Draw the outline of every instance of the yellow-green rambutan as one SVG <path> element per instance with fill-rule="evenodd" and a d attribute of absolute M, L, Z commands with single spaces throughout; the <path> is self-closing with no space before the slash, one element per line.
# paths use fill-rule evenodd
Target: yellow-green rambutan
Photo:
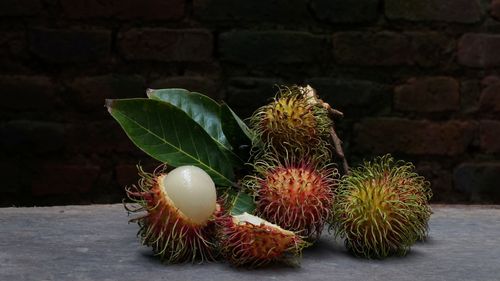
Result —
<path fill-rule="evenodd" d="M 139 217 L 131 219 L 131 222 L 137 222 L 140 227 L 138 234 L 143 244 L 152 247 L 155 254 L 159 256 L 162 261 L 168 263 L 195 262 L 211 261 L 216 259 L 216 232 L 215 215 L 217 211 L 216 194 L 215 186 L 209 175 L 199 168 L 194 166 L 183 166 L 166 173 L 165 166 L 160 166 L 153 174 L 147 173 L 138 167 L 141 178 L 138 184 L 126 189 L 127 196 L 136 204 L 124 206 L 130 212 L 143 214 Z"/>
<path fill-rule="evenodd" d="M 345 245 L 354 255 L 370 258 L 381 258 L 391 255 L 404 255 L 416 241 L 425 237 L 427 233 L 429 219 L 432 212 L 428 202 L 431 196 L 430 184 L 415 172 L 413 164 L 402 161 L 395 161 L 389 154 L 366 163 L 360 167 L 352 170 L 350 174 L 343 177 L 336 191 L 336 200 L 334 207 L 332 225 L 337 235 L 345 239 Z"/>
<path fill-rule="evenodd" d="M 274 151 L 281 153 L 285 150 L 298 156 L 312 154 L 317 154 L 326 156 L 330 155 L 329 144 L 330 131 L 333 123 L 329 116 L 329 112 L 326 104 L 317 97 L 314 91 L 310 86 L 306 87 L 292 86 L 290 87 L 281 87 L 272 102 L 257 109 L 250 119 L 250 126 L 255 133 L 254 146 L 260 152 L 265 154 L 264 150 L 266 146 L 272 146 Z"/>
<path fill-rule="evenodd" d="M 330 217 L 334 198 L 334 188 L 337 183 L 338 171 L 331 165 L 323 165 L 306 159 L 285 161 L 269 158 L 259 160 L 255 164 L 256 175 L 245 178 L 244 185 L 252 190 L 256 198 L 257 208 L 257 214 L 263 218 L 285 229 L 293 231 L 311 240 L 317 239 L 320 235 L 325 224 Z"/>

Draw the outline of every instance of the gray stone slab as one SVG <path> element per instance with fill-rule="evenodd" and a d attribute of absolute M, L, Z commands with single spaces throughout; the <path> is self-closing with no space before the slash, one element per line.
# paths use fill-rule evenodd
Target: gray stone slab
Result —
<path fill-rule="evenodd" d="M 357 280 L 438 280 L 500 281 L 500 206 L 433 206 L 435 212 L 430 222 L 430 236 L 427 242 L 415 245 L 406 257 L 396 257 L 383 260 L 366 260 L 353 257 L 345 250 L 341 241 L 336 241 L 326 233 L 315 247 L 305 250 L 300 267 L 275 266 L 256 270 L 238 269 L 224 263 L 168 265 L 161 264 L 152 254 L 150 249 L 140 245 L 136 237 L 137 225 L 127 223 L 127 216 L 121 205 L 96 205 L 29 208 L 0 208 L 0 280 L 73 280 L 77 281 L 98 280 L 207 280 L 222 281 L 227 280 L 250 281 L 261 280 Z"/>

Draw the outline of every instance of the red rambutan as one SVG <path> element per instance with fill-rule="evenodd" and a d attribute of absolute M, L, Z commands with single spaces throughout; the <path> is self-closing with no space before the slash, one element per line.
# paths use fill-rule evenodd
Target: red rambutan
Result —
<path fill-rule="evenodd" d="M 334 188 L 337 182 L 338 171 L 330 166 L 322 166 L 304 160 L 296 163 L 290 162 L 283 165 L 278 161 L 270 162 L 266 160 L 256 161 L 255 167 L 257 172 L 256 176 L 249 177 L 245 184 L 253 190 L 257 200 L 257 213 L 265 219 L 285 229 L 293 231 L 301 235 L 313 240 L 319 237 L 325 224 L 330 217 L 334 196 Z"/>
<path fill-rule="evenodd" d="M 216 195 L 215 186 L 209 175 L 199 168 L 194 166 L 184 166 L 176 168 L 167 174 L 163 165 L 152 174 L 147 173 L 138 167 L 141 178 L 138 185 L 126 190 L 128 197 L 140 206 L 135 208 L 126 205 L 126 209 L 131 212 L 146 212 L 143 216 L 131 219 L 131 222 L 137 222 L 140 227 L 138 233 L 144 245 L 151 246 L 155 254 L 159 256 L 162 261 L 169 263 L 204 261 L 215 259 L 215 230 L 214 213 L 216 209 Z"/>

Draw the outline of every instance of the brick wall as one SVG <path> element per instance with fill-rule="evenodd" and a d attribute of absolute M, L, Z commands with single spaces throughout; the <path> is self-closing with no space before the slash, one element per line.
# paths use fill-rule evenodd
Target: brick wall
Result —
<path fill-rule="evenodd" d="M 246 117 L 274 94 L 273 84 L 292 83 L 310 83 L 331 104 L 345 113 L 345 119 L 338 122 L 339 132 L 344 140 L 347 154 L 353 164 L 375 155 L 391 152 L 398 157 L 415 162 L 419 171 L 432 181 L 436 202 L 500 202 L 500 0 L 273 0 L 147 0 L 2 0 L 0 4 L 0 141 L 1 205 L 32 205 L 107 202 L 119 202 L 123 196 L 123 186 L 135 182 L 135 162 L 152 167 L 156 164 L 135 148 L 103 108 L 103 99 L 109 97 L 119 98 L 144 96 L 145 88 L 183 87 L 202 92 L 214 98 L 226 100 L 237 112 Z"/>

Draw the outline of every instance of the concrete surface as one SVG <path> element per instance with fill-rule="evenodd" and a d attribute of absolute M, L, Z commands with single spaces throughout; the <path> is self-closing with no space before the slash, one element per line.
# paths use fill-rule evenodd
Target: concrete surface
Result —
<path fill-rule="evenodd" d="M 99 280 L 152 280 L 212 280 L 216 281 L 233 280 L 243 281 L 272 280 L 333 280 L 337 281 L 348 280 L 358 281 L 369 280 L 407 280 L 500 281 L 500 207 L 448 206 L 434 206 L 434 212 L 430 224 L 430 236 L 428 242 L 416 244 L 407 257 L 379 260 L 367 260 L 355 258 L 347 253 L 341 241 L 335 241 L 328 235 L 324 235 L 316 246 L 305 251 L 300 267 L 275 266 L 259 270 L 236 269 L 224 263 L 217 263 L 198 265 L 164 265 L 152 256 L 150 249 L 140 245 L 136 237 L 137 225 L 127 223 L 127 215 L 121 205 L 95 205 L 34 208 L 0 208 L 0 280 L 67 280 L 76 281 Z"/>

